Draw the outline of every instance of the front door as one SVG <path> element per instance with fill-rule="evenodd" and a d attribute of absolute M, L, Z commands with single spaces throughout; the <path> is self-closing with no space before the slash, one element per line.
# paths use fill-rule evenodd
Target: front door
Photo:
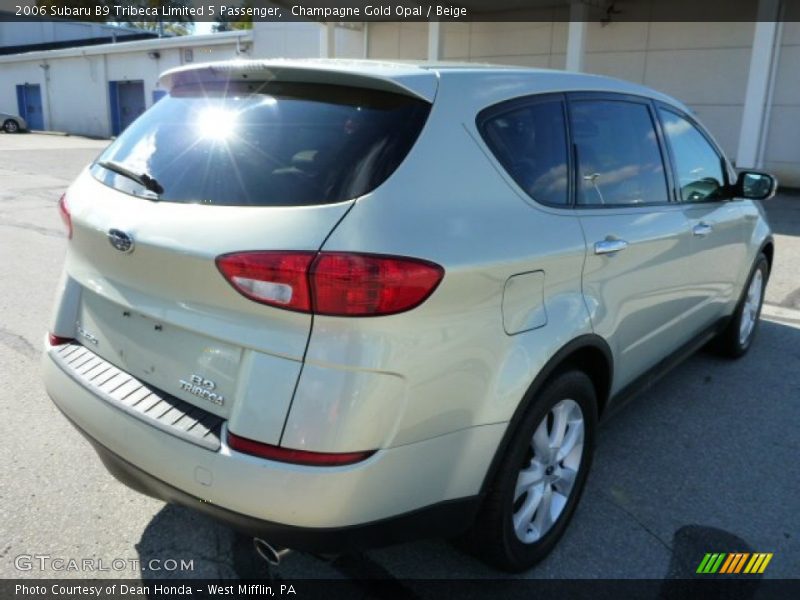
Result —
<path fill-rule="evenodd" d="M 699 298 L 695 319 L 701 325 L 710 325 L 723 316 L 740 291 L 737 284 L 741 273 L 746 270 L 744 263 L 747 259 L 746 228 L 742 226 L 743 214 L 741 202 L 731 201 L 726 190 L 730 178 L 726 176 L 727 167 L 722 155 L 702 128 L 688 116 L 671 107 L 660 106 L 658 110 L 674 166 L 677 191 L 692 232 L 692 244 L 694 248 L 694 259 L 692 267 L 687 273 Z"/>

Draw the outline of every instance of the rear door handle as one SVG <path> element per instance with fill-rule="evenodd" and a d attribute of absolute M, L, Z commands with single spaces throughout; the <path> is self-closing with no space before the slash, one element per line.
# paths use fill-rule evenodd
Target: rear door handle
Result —
<path fill-rule="evenodd" d="M 694 236 L 704 237 L 710 234 L 713 230 L 712 226 L 706 223 L 702 222 L 694 226 L 692 231 Z"/>
<path fill-rule="evenodd" d="M 627 241 L 620 239 L 606 239 L 595 243 L 594 248 L 594 252 L 596 255 L 607 254 L 612 254 L 625 249 L 628 245 Z"/>

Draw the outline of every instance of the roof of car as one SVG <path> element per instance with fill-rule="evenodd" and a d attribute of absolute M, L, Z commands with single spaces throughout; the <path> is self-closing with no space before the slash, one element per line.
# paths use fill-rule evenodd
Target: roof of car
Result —
<path fill-rule="evenodd" d="M 229 78 L 233 76 L 251 80 L 274 79 L 346 84 L 369 81 L 371 86 L 389 91 L 401 90 L 429 101 L 435 97 L 439 80 L 446 77 L 452 79 L 458 78 L 464 82 L 482 79 L 489 85 L 500 78 L 507 84 L 511 78 L 534 85 L 529 93 L 545 91 L 603 91 L 637 95 L 659 99 L 683 107 L 679 101 L 651 88 L 623 80 L 593 74 L 517 66 L 447 61 L 438 62 L 393 60 L 325 59 L 250 59 L 186 65 L 162 73 L 161 82 L 167 89 L 182 82 L 197 81 L 201 73 L 207 76 Z"/>

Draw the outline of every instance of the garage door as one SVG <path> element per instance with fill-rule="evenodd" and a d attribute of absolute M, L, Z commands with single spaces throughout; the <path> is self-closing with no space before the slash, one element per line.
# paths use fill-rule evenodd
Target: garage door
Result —
<path fill-rule="evenodd" d="M 44 130 L 44 125 L 42 99 L 40 87 L 38 84 L 25 84 L 16 86 L 17 92 L 18 108 L 20 116 L 27 121 L 29 129 L 38 130 Z"/>
<path fill-rule="evenodd" d="M 145 98 L 143 81 L 110 81 L 109 88 L 112 122 L 112 131 L 115 136 L 122 131 L 145 111 Z"/>

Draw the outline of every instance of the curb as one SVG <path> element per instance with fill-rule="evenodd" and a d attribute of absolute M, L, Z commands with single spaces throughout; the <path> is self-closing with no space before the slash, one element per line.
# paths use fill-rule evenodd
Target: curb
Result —
<path fill-rule="evenodd" d="M 62 137 L 74 137 L 80 139 L 85 139 L 97 141 L 113 141 L 117 136 L 107 137 L 95 136 L 89 135 L 73 134 L 65 132 L 46 130 L 28 130 L 24 133 Z"/>
<path fill-rule="evenodd" d="M 764 303 L 762 306 L 761 316 L 767 319 L 779 321 L 792 324 L 800 325 L 800 310 Z"/>
<path fill-rule="evenodd" d="M 71 135 L 66 132 L 55 131 L 47 130 L 29 130 L 29 134 L 30 133 L 42 135 L 47 135 L 67 137 Z"/>

